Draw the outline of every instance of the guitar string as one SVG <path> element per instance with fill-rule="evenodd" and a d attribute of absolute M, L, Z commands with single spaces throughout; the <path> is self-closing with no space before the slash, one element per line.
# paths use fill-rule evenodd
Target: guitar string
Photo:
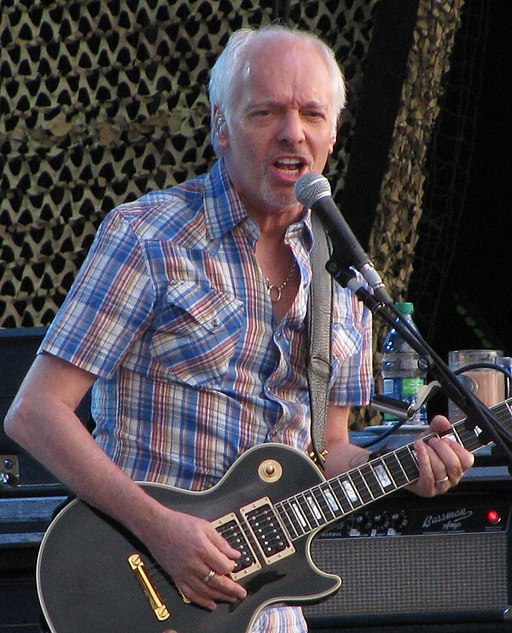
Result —
<path fill-rule="evenodd" d="M 360 490 L 353 478 L 353 473 L 359 473 L 363 482 L 368 491 L 372 496 L 372 501 L 389 493 L 384 489 L 389 487 L 382 484 L 375 472 L 375 465 L 368 465 L 368 467 L 375 478 L 378 484 L 376 492 L 370 482 L 367 482 L 360 468 L 354 471 L 350 471 L 332 480 L 340 487 L 341 496 L 349 507 L 348 511 L 343 510 L 343 503 L 340 499 L 340 494 L 336 493 L 331 484 L 331 488 L 335 497 L 342 505 L 343 513 L 341 516 L 335 517 L 331 507 L 330 509 L 333 514 L 333 519 L 325 517 L 326 523 L 337 518 L 339 519 L 357 509 L 365 504 Z M 395 463 L 389 464 L 381 459 L 377 463 L 383 463 L 388 470 L 391 479 L 391 485 L 395 489 L 401 486 L 396 482 L 401 470 L 402 474 L 401 480 L 405 474 L 407 480 L 402 485 L 409 483 L 413 480 L 400 465 Z M 318 520 L 312 515 L 317 525 L 313 526 L 309 517 L 310 513 L 301 508 L 301 504 L 298 497 L 304 493 L 300 493 L 285 501 L 292 503 L 291 499 L 296 499 L 305 521 L 309 526 L 310 531 L 318 527 Z M 352 501 L 343 486 L 343 481 L 348 481 L 350 485 L 358 495 L 356 501 Z M 410 454 L 410 447 L 403 447 L 394 453 L 389 453 L 393 456 L 401 450 L 407 449 Z M 325 496 L 320 488 L 321 484 L 310 489 L 311 492 L 317 489 Z M 295 523 L 292 519 L 291 523 L 297 533 Z M 417 467 L 414 470 L 414 476 L 417 476 Z M 327 500 L 325 507 L 330 507 Z M 411 453 L 412 461 L 414 460 Z M 395 467 L 393 472 L 393 465 Z"/>
<path fill-rule="evenodd" d="M 244 517 L 242 517 L 242 521 L 237 520 L 234 527 L 239 528 L 240 535 L 241 534 L 245 540 L 245 542 L 249 545 L 248 549 L 252 557 L 256 555 L 254 553 L 257 547 L 256 540 L 254 536 L 252 531 L 245 525 Z M 236 544 L 230 543 L 237 550 Z M 221 526 L 218 530 L 222 534 L 220 530 Z"/>
<path fill-rule="evenodd" d="M 286 541 L 288 546 L 290 545 L 290 540 L 286 535 L 282 528 L 275 510 L 275 504 L 273 509 L 271 505 L 267 505 L 262 507 L 260 512 L 251 513 L 251 514 L 248 518 L 248 522 L 254 532 L 254 528 L 262 533 L 262 539 L 255 538 L 260 545 L 260 547 L 266 543 L 265 538 L 270 539 L 272 538 L 268 531 L 269 529 L 276 530 L 274 539 L 278 540 L 267 541 L 270 546 L 273 547 L 279 542 L 279 534 L 281 534 L 283 539 Z M 287 547 L 285 546 L 281 551 Z M 260 522 L 262 525 L 260 528 Z M 263 528 L 266 528 L 264 532 Z"/>
<path fill-rule="evenodd" d="M 372 499 L 375 500 L 413 481 L 418 475 L 418 465 L 414 454 L 412 445 L 407 445 L 381 458 L 374 464 L 365 466 L 371 475 L 369 480 L 361 468 L 345 474 L 331 481 L 340 486 L 341 497 L 349 507 L 348 511 L 343 510 L 343 516 L 364 505 L 364 501 L 355 505 L 350 499 L 343 487 L 343 481 L 350 479 L 360 499 L 363 493 L 354 481 L 354 474 L 359 474 Z M 279 504 L 275 504 L 277 509 L 280 504 L 284 510 L 290 524 L 299 537 L 304 530 L 298 529 L 299 525 L 293 511 L 289 513 L 286 509 L 286 504 L 293 506 L 294 498 L 299 507 L 301 506 L 300 497 L 301 493 Z M 380 479 L 374 468 L 379 464 L 386 469 L 391 479 L 389 484 Z M 302 509 L 302 516 L 310 529 L 314 528 L 307 512 Z M 462 445 L 466 445 L 460 436 L 458 428 L 455 424 L 452 431 Z M 336 517 L 334 512 L 327 502 L 326 506 L 334 516 L 330 520 L 326 516 L 327 521 L 341 517 Z M 335 497 L 340 501 L 340 495 L 333 490 L 333 485 L 329 485 Z M 315 487 L 323 493 L 320 486 L 326 484 L 323 482 L 310 490 L 314 491 Z M 473 441 L 477 439 L 475 433 L 471 433 L 470 437 Z M 477 446 L 482 445 L 477 441 Z M 389 490 L 390 485 L 394 490 Z M 373 479 L 375 483 L 371 484 Z"/>
<path fill-rule="evenodd" d="M 239 523 L 233 521 L 233 525 L 226 526 L 226 530 L 218 528 L 219 533 L 224 537 L 233 548 L 238 550 L 242 554 L 244 554 L 249 557 L 249 563 L 240 567 L 239 571 L 252 565 L 255 561 L 254 554 L 246 537 L 245 540 L 245 545 L 239 546 L 238 543 L 241 539 L 240 532 L 242 532 L 243 528 L 238 529 Z M 231 534 L 227 535 L 229 531 Z"/>
<path fill-rule="evenodd" d="M 273 505 L 274 513 L 271 506 L 264 506 L 261 512 L 250 516 L 254 519 L 267 522 L 281 518 L 283 524 L 290 523 L 296 532 L 298 526 L 287 512 L 279 512 L 279 508 L 284 508 L 284 503 L 293 504 L 293 499 L 301 506 L 299 498 L 307 492 L 314 494 L 315 489 L 320 493 L 325 505 L 318 506 L 324 516 L 326 524 L 334 520 L 342 518 L 358 507 L 354 507 L 342 485 L 351 473 L 350 471 L 340 476 L 316 485 L 309 489 Z M 399 486 L 396 481 L 401 469 L 409 480 L 405 483 L 410 483 L 417 474 L 417 463 L 412 452 L 412 445 L 407 445 L 376 460 L 379 463 L 383 464 L 390 474 L 394 488 Z M 218 530 L 228 541 L 235 548 L 239 536 L 243 536 L 247 544 L 253 547 L 257 542 L 253 528 L 245 526 L 243 522 L 236 522 L 232 525 L 220 526 Z M 338 484 L 342 495 L 351 508 L 348 512 L 344 511 L 340 516 L 336 516 L 330 505 L 322 488 L 327 485 L 338 500 L 340 495 L 335 492 L 332 485 L 334 481 Z M 150 558 L 150 563 L 145 565 L 149 570 L 157 575 L 156 581 L 152 578 L 154 584 L 160 592 L 164 581 L 166 588 L 170 582 L 175 586 L 170 575 L 155 561 Z M 375 500 L 382 496 L 389 494 L 380 485 L 376 492 L 372 489 L 372 485 L 363 474 L 362 467 L 353 472 L 359 473 L 365 486 Z M 496 413 L 501 422 L 505 422 L 508 417 L 509 408 L 508 404 L 512 398 L 496 407 Z M 397 457 L 398 453 L 403 453 L 410 458 L 410 465 L 415 465 L 413 478 L 408 473 L 408 468 L 403 468 Z M 320 525 L 312 525 L 307 513 L 303 509 L 302 514 L 311 531 Z M 461 444 L 466 445 L 459 435 L 459 425 L 453 425 L 453 431 L 458 438 Z M 468 429 L 469 435 L 468 441 L 478 439 L 474 430 Z M 351 477 L 352 484 L 361 497 L 360 489 Z M 371 465 L 370 472 L 379 480 L 375 472 L 375 465 Z M 325 516 L 326 508 L 333 514 L 332 518 Z M 284 520 L 284 515 L 288 517 L 288 521 Z M 317 521 L 314 514 L 309 514 Z M 305 505 L 307 509 L 307 500 L 304 500 Z M 293 540 L 291 533 L 289 538 Z M 231 531 L 231 535 L 226 534 Z"/>
<path fill-rule="evenodd" d="M 237 541 L 243 537 L 245 544 L 251 547 L 243 547 L 243 551 L 247 551 L 253 559 L 254 546 L 258 544 L 258 539 L 254 535 L 255 528 L 273 528 L 277 524 L 280 532 L 285 541 L 293 540 L 292 535 L 287 536 L 278 521 L 278 517 L 283 518 L 279 513 L 278 508 L 282 503 L 274 504 L 274 511 L 270 505 L 262 507 L 259 512 L 252 513 L 247 518 L 248 527 L 245 526 L 245 522 L 233 522 L 219 526 L 218 530 L 235 549 L 240 549 L 237 545 Z M 177 588 L 172 578 L 162 567 L 159 563 L 150 558 L 145 565 L 153 584 L 164 600 L 170 587 Z M 312 525 L 309 517 L 303 508 L 302 512 L 310 532 L 320 525 Z M 299 496 L 302 496 L 307 508 L 307 502 L 304 497 L 305 491 L 291 497 L 287 501 L 295 499 L 300 506 Z M 267 533 L 271 546 L 279 543 L 279 534 L 273 538 Z M 320 485 L 315 485 L 309 492 L 316 490 L 324 495 Z M 297 533 L 297 527 L 292 520 L 292 526 Z M 325 521 L 329 522 L 324 512 Z"/>

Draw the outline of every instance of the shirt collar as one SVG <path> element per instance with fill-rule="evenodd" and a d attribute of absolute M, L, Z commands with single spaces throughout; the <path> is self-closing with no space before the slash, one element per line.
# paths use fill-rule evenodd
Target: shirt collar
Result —
<path fill-rule="evenodd" d="M 239 224 L 244 223 L 247 230 L 257 239 L 259 235 L 259 230 L 256 223 L 246 210 L 238 194 L 235 190 L 224 161 L 221 157 L 214 165 L 205 178 L 204 195 L 204 201 L 205 216 L 208 235 L 212 239 L 218 239 L 226 234 Z M 291 225 L 287 230 L 285 239 L 302 238 L 308 251 L 312 248 L 313 239 L 310 210 L 306 209 L 303 219 Z"/>
<path fill-rule="evenodd" d="M 250 217 L 245 209 L 239 196 L 235 190 L 227 171 L 224 160 L 220 159 L 214 165 L 206 177 L 204 191 L 204 204 L 206 225 L 208 234 L 212 239 L 218 239 L 230 231 L 236 226 Z"/>

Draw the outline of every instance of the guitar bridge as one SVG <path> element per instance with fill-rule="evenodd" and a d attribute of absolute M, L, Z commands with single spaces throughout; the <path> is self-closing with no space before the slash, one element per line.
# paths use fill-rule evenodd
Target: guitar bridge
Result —
<path fill-rule="evenodd" d="M 295 549 L 287 535 L 284 527 L 273 509 L 272 503 L 268 497 L 265 497 L 241 508 L 241 513 L 246 519 L 249 525 L 261 552 L 266 560 L 267 564 L 271 564 L 288 556 L 294 553 Z"/>
<path fill-rule="evenodd" d="M 170 618 L 170 613 L 168 609 L 161 599 L 159 594 L 150 578 L 146 573 L 145 566 L 139 554 L 131 554 L 128 559 L 129 564 L 144 592 L 147 597 L 156 619 L 161 622 Z"/>
<path fill-rule="evenodd" d="M 212 524 L 234 549 L 238 550 L 241 554 L 231 575 L 234 580 L 238 580 L 247 576 L 252 573 L 261 569 L 261 565 L 236 516 L 234 513 L 230 513 L 212 522 Z"/>

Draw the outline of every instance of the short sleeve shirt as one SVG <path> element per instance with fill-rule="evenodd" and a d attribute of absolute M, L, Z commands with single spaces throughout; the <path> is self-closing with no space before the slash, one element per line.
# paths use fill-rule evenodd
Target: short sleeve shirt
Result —
<path fill-rule="evenodd" d="M 92 397 L 92 413 L 96 424 L 95 439 L 107 454 L 135 480 L 145 480 L 201 491 L 217 483 L 237 457 L 256 444 L 278 441 L 306 452 L 310 441 L 309 392 L 305 368 L 307 348 L 305 321 L 311 271 L 309 254 L 313 244 L 309 212 L 305 210 L 303 219 L 288 228 L 285 238 L 295 257 L 301 281 L 296 298 L 284 319 L 276 322 L 264 278 L 254 254 L 260 232 L 234 190 L 221 159 L 208 174 L 164 191 L 157 191 L 115 209 L 105 219 L 74 284 L 41 346 L 43 350 L 96 375 Z M 329 400 L 333 405 L 359 405 L 369 401 L 372 383 L 371 356 L 371 320 L 368 312 L 351 292 L 335 284 L 332 320 L 332 362 Z M 252 630 L 258 633 L 301 633 L 306 627 L 299 608 L 267 608 Z"/>
<path fill-rule="evenodd" d="M 288 229 L 285 237 L 297 261 L 301 282 L 295 301 L 284 319 L 276 323 L 264 278 L 254 255 L 259 230 L 240 202 L 220 160 L 209 174 L 168 190 L 155 192 L 111 212 L 104 222 L 77 279 L 43 342 L 44 350 L 96 375 L 92 408 L 98 442 L 114 461 L 136 479 L 156 481 L 196 490 L 212 486 L 242 452 L 257 444 L 276 440 L 305 451 L 310 441 L 309 393 L 305 369 L 307 343 L 305 319 L 311 272 L 309 257 L 312 239 L 309 214 Z M 332 324 L 333 358 L 330 399 L 334 405 L 357 405 L 369 401 L 371 386 L 371 328 L 368 312 L 349 290 L 336 285 Z"/>

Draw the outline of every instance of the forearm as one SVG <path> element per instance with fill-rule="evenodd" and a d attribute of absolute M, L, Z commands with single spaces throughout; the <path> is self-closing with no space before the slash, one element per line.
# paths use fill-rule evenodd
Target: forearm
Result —
<path fill-rule="evenodd" d="M 342 407 L 330 406 L 328 409 L 326 429 L 325 430 L 325 445 L 327 452 L 325 463 L 325 475 L 329 478 L 357 467 L 368 461 L 369 451 L 351 443 L 348 429 L 349 407 Z"/>
<path fill-rule="evenodd" d="M 330 445 L 325 463 L 325 475 L 328 479 L 339 474 L 360 466 L 368 461 L 369 451 L 366 449 L 350 443 L 341 441 Z"/>
<path fill-rule="evenodd" d="M 159 504 L 150 497 L 120 469 L 111 460 L 96 443 L 74 412 L 75 403 L 80 401 L 82 393 L 89 385 L 86 377 L 80 386 L 55 395 L 53 384 L 56 380 L 63 380 L 62 376 L 55 376 L 46 371 L 45 361 L 36 364 L 42 368 L 29 375 L 28 379 L 16 397 L 5 419 L 5 431 L 49 470 L 71 491 L 83 499 L 121 522 L 138 536 L 144 529 L 144 525 L 154 513 L 160 511 Z M 67 376 L 67 384 L 74 382 Z"/>
<path fill-rule="evenodd" d="M 414 442 L 414 452 L 418 467 L 418 479 L 408 486 L 408 489 L 422 496 L 431 496 L 444 492 L 449 488 L 458 484 L 465 471 L 472 466 L 474 459 L 473 455 L 467 451 L 457 442 L 448 437 L 436 438 L 435 434 L 449 429 L 450 425 L 449 420 L 439 417 L 433 420 L 429 428 L 429 436 L 434 431 L 434 437 L 426 443 L 421 436 Z M 325 467 L 325 476 L 329 478 L 358 467 L 368 462 L 370 451 L 349 442 L 348 434 L 341 433 L 337 435 L 331 433 Z"/>

